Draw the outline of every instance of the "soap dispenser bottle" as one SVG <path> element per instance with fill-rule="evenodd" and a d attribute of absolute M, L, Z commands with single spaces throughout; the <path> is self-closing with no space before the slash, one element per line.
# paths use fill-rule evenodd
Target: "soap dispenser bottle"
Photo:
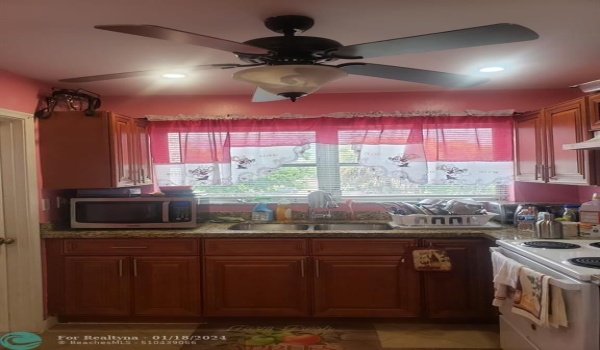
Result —
<path fill-rule="evenodd" d="M 269 209 L 266 203 L 262 202 L 256 204 L 253 209 L 252 212 L 252 221 L 263 222 L 268 222 L 273 221 L 273 219 L 274 215 L 273 210 Z"/>

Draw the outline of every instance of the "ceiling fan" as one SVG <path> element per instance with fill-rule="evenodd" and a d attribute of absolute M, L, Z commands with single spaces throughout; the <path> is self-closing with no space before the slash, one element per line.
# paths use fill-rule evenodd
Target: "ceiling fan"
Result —
<path fill-rule="evenodd" d="M 257 86 L 253 101 L 262 102 L 288 98 L 293 101 L 318 89 L 323 85 L 351 74 L 458 88 L 470 87 L 484 83 L 489 80 L 485 78 L 443 72 L 360 62 L 334 65 L 325 64 L 339 59 L 350 60 L 489 45 L 534 40 L 540 36 L 532 30 L 516 24 L 502 23 L 429 34 L 345 46 L 336 41 L 326 38 L 295 35 L 311 28 L 314 24 L 313 18 L 297 15 L 285 15 L 267 18 L 264 22 L 265 26 L 272 31 L 284 35 L 253 39 L 241 43 L 154 25 L 97 25 L 97 29 L 190 44 L 234 53 L 243 63 L 223 63 L 186 67 L 187 70 L 224 69 L 250 67 L 234 74 L 234 79 L 251 83 Z M 165 70 L 148 70 L 81 77 L 59 80 L 68 83 L 80 83 L 152 75 Z"/>

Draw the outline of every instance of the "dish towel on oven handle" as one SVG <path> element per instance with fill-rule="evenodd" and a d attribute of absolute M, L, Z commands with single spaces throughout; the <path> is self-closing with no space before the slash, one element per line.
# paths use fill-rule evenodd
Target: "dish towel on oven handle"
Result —
<path fill-rule="evenodd" d="M 567 327 L 567 320 L 565 306 L 562 291 L 558 288 L 549 284 L 551 277 L 533 270 L 524 266 L 519 271 L 519 275 L 517 287 L 513 299 L 513 305 L 511 311 L 527 318 L 539 325 L 548 327 L 551 326 L 558 328 L 560 326 Z"/>
<path fill-rule="evenodd" d="M 450 271 L 452 267 L 451 261 L 446 251 L 439 249 L 415 249 L 412 251 L 413 263 L 414 269 L 418 271 Z"/>
<path fill-rule="evenodd" d="M 516 289 L 518 282 L 520 268 L 525 266 L 505 256 L 499 252 L 494 251 L 491 255 L 493 271 L 494 293 L 494 298 L 492 305 L 499 307 L 504 303 L 507 298 L 508 292 L 508 286 L 513 290 Z"/>

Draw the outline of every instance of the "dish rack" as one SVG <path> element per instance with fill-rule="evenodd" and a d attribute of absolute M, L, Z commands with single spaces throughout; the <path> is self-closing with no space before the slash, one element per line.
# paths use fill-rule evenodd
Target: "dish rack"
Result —
<path fill-rule="evenodd" d="M 390 214 L 394 223 L 398 225 L 407 226 L 483 226 L 494 217 L 498 214 L 468 215 L 434 215 L 412 214 L 406 215 Z"/>

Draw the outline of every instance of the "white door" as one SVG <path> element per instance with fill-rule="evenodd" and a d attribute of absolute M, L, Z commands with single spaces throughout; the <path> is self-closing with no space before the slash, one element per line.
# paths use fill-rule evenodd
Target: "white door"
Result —
<path fill-rule="evenodd" d="M 43 291 L 38 209 L 36 162 L 34 122 L 32 115 L 0 109 L 0 239 L 3 243 L 0 247 L 0 332 L 18 331 L 41 332 L 46 329 L 43 312 Z"/>

